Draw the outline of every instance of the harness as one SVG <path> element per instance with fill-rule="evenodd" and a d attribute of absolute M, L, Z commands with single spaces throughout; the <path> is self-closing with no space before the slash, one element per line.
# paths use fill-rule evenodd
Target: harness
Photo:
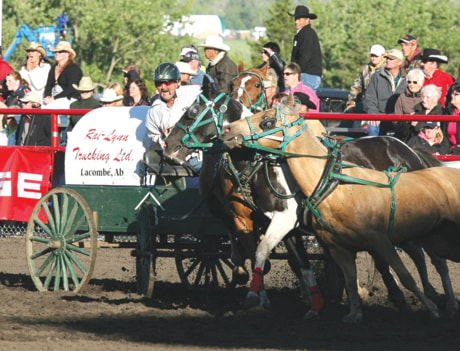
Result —
<path fill-rule="evenodd" d="M 181 123 L 176 123 L 177 127 L 185 131 L 185 135 L 181 138 L 181 143 L 188 148 L 196 148 L 205 150 L 209 148 L 215 148 L 216 145 L 214 141 L 222 132 L 223 121 L 224 115 L 228 108 L 228 104 L 231 99 L 232 98 L 224 93 L 220 93 L 211 101 L 202 94 L 198 96 L 193 108 L 189 109 L 189 118 L 194 119 L 194 122 L 189 127 Z M 215 134 L 211 139 L 211 142 L 205 143 L 201 143 L 195 135 L 194 132 L 196 129 L 209 123 L 213 123 L 216 129 Z M 197 117 L 201 100 L 205 102 L 205 107 Z M 225 99 L 217 112 L 214 105 L 222 99 Z M 204 118 L 209 111 L 211 112 L 211 118 L 205 119 Z"/>
<path fill-rule="evenodd" d="M 340 184 L 355 184 L 368 185 L 383 188 L 390 188 L 391 192 L 391 200 L 389 212 L 389 221 L 387 233 L 391 240 L 394 227 L 395 212 L 397 207 L 394 187 L 401 173 L 406 171 L 405 166 L 398 169 L 391 167 L 384 172 L 388 178 L 387 184 L 361 179 L 346 175 L 342 173 L 343 168 L 360 167 L 355 165 L 349 165 L 342 163 L 340 148 L 341 144 L 335 143 L 330 151 L 327 155 L 323 156 L 304 154 L 290 153 L 286 151 L 287 144 L 303 133 L 308 126 L 303 117 L 293 122 L 287 123 L 284 114 L 281 109 L 277 109 L 276 114 L 274 118 L 264 120 L 261 124 L 262 132 L 257 134 L 250 118 L 246 118 L 250 132 L 249 136 L 242 137 L 241 144 L 245 147 L 251 148 L 263 152 L 268 152 L 281 158 L 306 157 L 311 158 L 326 159 L 327 161 L 317 185 L 311 195 L 305 199 L 306 208 L 314 215 L 320 225 L 335 236 L 338 241 L 341 237 L 331 228 L 322 215 L 319 206 L 323 200 L 327 198 Z M 268 148 L 258 144 L 258 140 L 262 138 L 266 138 L 280 142 L 276 149 L 272 148 Z M 288 129 L 300 125 L 302 126 L 290 136 Z M 282 137 L 271 135 L 278 132 L 282 132 Z M 276 120 L 281 120 L 280 126 L 276 127 Z M 307 213 L 304 213 L 304 221 L 307 217 Z"/>
<path fill-rule="evenodd" d="M 249 71 L 243 71 L 238 75 L 233 78 L 233 81 L 243 75 L 252 75 L 259 79 L 262 88 L 262 92 L 258 95 L 257 101 L 253 103 L 250 95 L 248 91 L 245 87 L 239 86 L 238 86 L 237 90 L 242 90 L 250 102 L 251 104 L 248 108 L 251 112 L 258 111 L 262 111 L 268 108 L 268 105 L 267 100 L 265 95 L 265 91 L 264 82 L 262 78 L 258 73 Z"/>

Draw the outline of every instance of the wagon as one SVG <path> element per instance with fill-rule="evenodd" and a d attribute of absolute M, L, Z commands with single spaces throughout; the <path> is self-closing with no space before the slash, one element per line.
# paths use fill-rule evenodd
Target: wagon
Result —
<path fill-rule="evenodd" d="M 64 158 L 60 161 L 65 164 L 65 182 L 56 180 L 64 177 L 55 170 L 63 166 L 55 167 L 53 187 L 37 201 L 31 212 L 26 231 L 26 256 L 32 280 L 39 291 L 81 291 L 89 281 L 96 263 L 98 246 L 115 244 L 129 249 L 136 262 L 136 281 L 138 293 L 151 297 L 154 289 L 156 259 L 160 257 L 167 257 L 174 260 L 181 283 L 188 288 L 233 287 L 232 276 L 231 247 L 227 230 L 221 221 L 212 216 L 202 200 L 197 185 L 197 179 L 188 169 L 181 166 L 170 167 L 169 173 L 154 171 L 149 165 L 149 160 L 143 128 L 147 109 L 143 107 L 131 108 L 118 107 L 93 110 L 83 117 L 69 136 Z M 287 258 L 285 250 L 281 247 L 275 250 L 271 257 L 277 259 Z M 312 255 L 313 259 L 322 257 L 322 253 Z"/>

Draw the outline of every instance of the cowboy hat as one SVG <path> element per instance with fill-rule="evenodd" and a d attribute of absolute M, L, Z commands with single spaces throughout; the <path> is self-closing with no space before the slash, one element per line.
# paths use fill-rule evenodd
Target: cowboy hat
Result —
<path fill-rule="evenodd" d="M 77 90 L 82 92 L 86 92 L 93 91 L 96 87 L 97 86 L 93 85 L 92 79 L 89 77 L 84 77 L 86 76 L 82 77 L 79 83 L 79 85 L 73 84 L 72 85 L 73 88 Z"/>
<path fill-rule="evenodd" d="M 46 52 L 44 48 L 39 44 L 41 43 L 35 42 L 31 42 L 28 47 L 24 47 L 25 52 L 36 51 L 40 53 L 42 57 L 46 57 Z"/>
<path fill-rule="evenodd" d="M 310 109 L 316 109 L 317 106 L 311 101 L 309 96 L 303 93 L 299 92 L 296 92 L 293 94 L 296 101 L 297 103 L 297 101 L 301 104 L 306 106 Z"/>
<path fill-rule="evenodd" d="M 20 101 L 26 103 L 31 102 L 36 103 L 40 103 L 40 99 L 38 95 L 34 92 L 27 92 L 23 97 L 19 99 Z"/>
<path fill-rule="evenodd" d="M 107 88 L 108 89 L 104 89 L 103 93 L 99 100 L 102 102 L 107 103 L 111 103 L 123 99 L 123 95 L 117 95 L 115 91 L 113 89 Z"/>
<path fill-rule="evenodd" d="M 448 63 L 448 59 L 446 55 L 441 55 L 440 51 L 436 49 L 432 49 L 426 48 L 428 49 L 424 49 L 421 59 L 422 62 L 429 62 Z"/>
<path fill-rule="evenodd" d="M 294 14 L 288 13 L 291 16 L 295 17 L 295 19 L 300 18 L 305 18 L 316 19 L 317 17 L 317 15 L 309 12 L 309 11 L 308 7 L 301 5 L 300 5 L 296 7 L 295 10 Z"/>
<path fill-rule="evenodd" d="M 53 47 L 49 48 L 50 51 L 55 52 L 64 51 L 69 53 L 75 57 L 76 55 L 75 51 L 71 48 L 71 44 L 67 41 L 61 41 L 55 46 L 57 47 Z"/>
<path fill-rule="evenodd" d="M 181 73 L 186 74 L 188 74 L 192 76 L 197 76 L 197 74 L 196 70 L 193 70 L 188 63 L 178 61 L 180 62 L 176 62 L 175 64 Z"/>
<path fill-rule="evenodd" d="M 223 43 L 223 39 L 219 36 L 211 35 L 206 38 L 205 42 L 199 45 L 201 47 L 207 48 L 211 48 L 227 52 L 231 49 L 230 48 L 229 46 Z"/>

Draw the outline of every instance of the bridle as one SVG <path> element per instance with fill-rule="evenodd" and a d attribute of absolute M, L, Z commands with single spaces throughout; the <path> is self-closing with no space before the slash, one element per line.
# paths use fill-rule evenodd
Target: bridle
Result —
<path fill-rule="evenodd" d="M 250 107 L 249 105 L 248 108 L 251 112 L 258 111 L 262 111 L 267 109 L 268 105 L 265 93 L 265 88 L 263 79 L 258 73 L 249 71 L 244 71 L 240 73 L 240 74 L 233 78 L 233 82 L 238 78 L 239 78 L 243 75 L 251 75 L 256 77 L 259 81 L 261 85 L 262 90 L 258 97 L 256 102 L 253 102 L 249 93 L 247 89 L 241 85 L 237 87 L 237 91 L 242 90 L 244 95 L 245 95 L 250 103 Z"/>
<path fill-rule="evenodd" d="M 211 101 L 202 94 L 198 96 L 195 102 L 187 111 L 187 118 L 195 120 L 189 127 L 180 122 L 176 123 L 177 127 L 185 132 L 185 134 L 181 139 L 181 144 L 188 148 L 195 148 L 204 149 L 213 147 L 214 143 L 212 141 L 216 139 L 222 132 L 224 114 L 227 110 L 231 97 L 224 93 L 220 93 Z M 196 129 L 208 124 L 213 123 L 215 127 L 215 134 L 211 137 L 211 141 L 207 143 L 200 142 L 194 133 Z M 215 104 L 223 99 L 223 102 L 217 110 Z M 204 102 L 206 107 L 202 110 L 200 103 Z M 204 118 L 209 112 L 211 112 L 211 116 L 206 119 Z"/>

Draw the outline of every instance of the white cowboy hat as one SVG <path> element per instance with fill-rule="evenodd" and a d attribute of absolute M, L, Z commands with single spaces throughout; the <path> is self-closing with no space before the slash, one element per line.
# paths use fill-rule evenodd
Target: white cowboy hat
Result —
<path fill-rule="evenodd" d="M 93 83 L 91 78 L 89 77 L 84 77 L 86 76 L 82 77 L 79 83 L 79 85 L 73 84 L 72 85 L 73 88 L 79 91 L 86 92 L 93 91 L 96 87 Z"/>
<path fill-rule="evenodd" d="M 207 48 L 211 48 L 219 50 L 228 52 L 231 48 L 229 46 L 223 43 L 223 39 L 220 37 L 215 35 L 211 35 L 206 38 L 205 42 L 199 45 L 201 47 Z"/>
<path fill-rule="evenodd" d="M 99 100 L 102 102 L 109 103 L 121 100 L 122 98 L 123 100 L 123 95 L 117 95 L 115 91 L 113 89 L 107 88 L 108 89 L 104 89 L 103 93 Z"/>
<path fill-rule="evenodd" d="M 53 47 L 49 48 L 50 51 L 55 52 L 64 51 L 69 53 L 75 57 L 76 55 L 75 51 L 71 48 L 71 44 L 67 41 L 61 41 L 55 46 L 57 47 Z"/>
<path fill-rule="evenodd" d="M 197 74 L 196 70 L 193 70 L 188 63 L 179 61 L 175 63 L 175 64 L 181 73 L 188 74 L 192 76 L 197 76 Z"/>

